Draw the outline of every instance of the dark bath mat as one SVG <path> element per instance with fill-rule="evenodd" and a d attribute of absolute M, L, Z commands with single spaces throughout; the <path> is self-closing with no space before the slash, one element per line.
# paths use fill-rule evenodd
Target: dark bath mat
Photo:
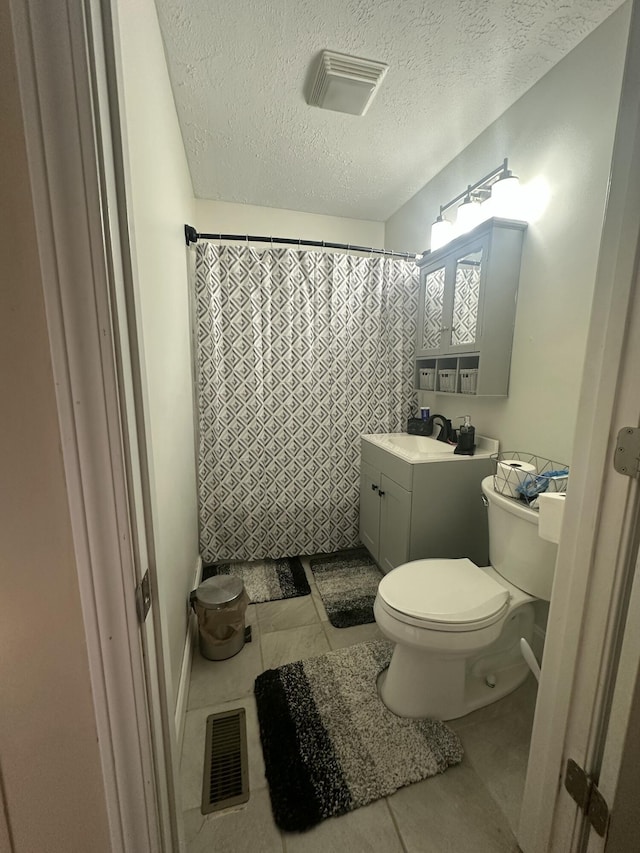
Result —
<path fill-rule="evenodd" d="M 393 645 L 383 640 L 356 645 L 264 672 L 256 679 L 255 687 L 261 739 L 274 819 L 277 825 L 285 831 L 306 831 L 326 818 L 340 815 L 392 794 L 399 788 L 441 773 L 463 759 L 463 749 L 457 736 L 441 721 L 405 719 L 392 714 L 378 698 L 376 677 L 389 663 Z"/>
<path fill-rule="evenodd" d="M 214 564 L 203 568 L 202 581 L 217 575 L 236 575 L 242 579 L 252 604 L 303 596 L 310 594 L 310 588 L 302 565 L 298 557 L 284 559 Z"/>
<path fill-rule="evenodd" d="M 364 551 L 337 554 L 311 558 L 310 565 L 330 622 L 336 627 L 343 628 L 374 622 L 373 607 L 379 583 L 384 575 L 370 556 Z"/>

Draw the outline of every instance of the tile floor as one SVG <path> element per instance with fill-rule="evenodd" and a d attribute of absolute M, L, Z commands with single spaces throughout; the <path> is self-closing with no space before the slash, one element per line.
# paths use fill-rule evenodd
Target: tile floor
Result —
<path fill-rule="evenodd" d="M 507 698 L 450 724 L 462 740 L 466 752 L 462 764 L 438 776 L 399 790 L 392 796 L 338 818 L 329 819 L 305 834 L 282 833 L 273 823 L 259 737 L 253 687 L 256 676 L 266 669 L 334 649 L 381 637 L 375 624 L 337 630 L 329 622 L 307 561 L 303 561 L 312 592 L 310 596 L 249 606 L 246 620 L 252 625 L 253 639 L 235 658 L 220 662 L 209 662 L 196 653 L 193 662 L 181 764 L 183 814 L 188 853 L 321 853 L 346 850 L 352 853 L 513 853 L 518 850 L 514 834 L 523 790 L 536 690 L 533 677 Z M 205 721 L 210 713 L 241 706 L 246 709 L 251 797 L 247 805 L 206 816 L 200 813 Z"/>

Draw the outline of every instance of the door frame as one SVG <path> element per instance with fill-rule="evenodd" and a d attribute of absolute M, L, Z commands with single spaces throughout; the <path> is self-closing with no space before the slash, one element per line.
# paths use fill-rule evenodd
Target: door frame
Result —
<path fill-rule="evenodd" d="M 629 577 L 635 563 L 635 522 L 638 504 L 638 483 L 615 472 L 612 465 L 617 433 L 623 427 L 640 423 L 640 390 L 633 376 L 638 354 L 633 340 L 640 341 L 637 266 L 640 243 L 640 1 L 634 0 L 605 214 L 575 436 L 572 469 L 562 537 L 558 551 L 555 579 L 518 836 L 523 853 L 569 852 L 583 850 L 587 835 L 582 813 L 564 789 L 563 780 L 567 757 L 576 760 L 589 774 L 598 777 L 598 741 L 613 690 Z"/>
<path fill-rule="evenodd" d="M 612 712 L 603 749 L 602 763 L 597 786 L 612 810 L 605 844 L 601 838 L 593 832 L 589 834 L 587 851 L 591 853 L 625 853 L 636 848 L 640 831 L 640 816 L 637 805 L 637 777 L 640 760 L 640 558 L 635 565 L 634 579 L 629 597 L 629 606 L 615 689 L 612 699 Z"/>
<path fill-rule="evenodd" d="M 158 668 L 146 661 L 135 608 L 134 589 L 141 568 L 134 541 L 145 525 L 135 515 L 128 489 L 127 417 L 132 418 L 120 388 L 113 300 L 113 260 L 120 262 L 105 230 L 105 203 L 92 79 L 95 49 L 88 38 L 90 11 L 104 10 L 105 2 L 74 0 L 49 5 L 34 0 L 10 0 L 38 232 L 37 244 L 41 265 L 85 627 L 113 851 L 140 853 L 179 849 L 170 779 L 174 771 L 170 742 L 153 734 L 148 697 L 148 678 L 158 679 Z M 633 274 L 640 223 L 640 132 L 638 127 L 640 44 L 639 0 L 634 0 L 631 37 L 634 48 L 628 58 L 580 405 L 571 484 L 548 632 L 548 651 L 541 680 L 519 839 L 525 853 L 574 849 L 559 846 L 568 826 L 575 845 L 576 810 L 559 784 L 567 745 L 585 739 L 598 717 L 590 711 L 602 703 L 594 659 L 604 660 L 598 639 L 606 639 L 605 653 L 611 652 L 613 624 L 626 568 L 616 532 L 629 537 L 629 520 L 624 510 L 637 487 L 608 469 L 612 444 L 625 408 L 617 397 L 629 308 L 634 290 Z M 158 692 L 165 728 L 171 718 L 162 689 Z M 77 281 L 93 283 L 78 300 Z M 578 707 L 577 697 L 591 695 L 594 702 Z M 154 648 L 161 662 L 162 649 L 157 635 Z M 615 574 L 610 573 L 612 553 L 618 562 Z M 563 655 L 550 656 L 549 649 L 563 649 Z M 162 830 L 168 820 L 171 838 Z"/>
<path fill-rule="evenodd" d="M 81 602 L 112 853 L 175 853 L 183 848 L 176 806 L 176 759 L 170 733 L 174 724 L 163 682 L 163 663 L 148 507 L 137 508 L 135 490 L 145 483 L 145 451 L 139 410 L 122 385 L 133 369 L 129 355 L 131 330 L 121 306 L 128 245 L 117 236 L 126 233 L 120 220 L 122 204 L 116 193 L 121 189 L 103 99 L 113 108 L 106 61 L 110 4 L 105 0 L 67 0 L 53 4 L 30 0 L 9 0 L 37 231 L 33 242 L 39 256 Z M 141 630 L 136 607 L 136 584 L 148 567 L 152 579 L 152 616 Z M 141 437 L 139 453 L 132 452 L 131 438 Z M 16 235 L 17 251 L 26 250 L 19 242 L 26 235 Z"/>

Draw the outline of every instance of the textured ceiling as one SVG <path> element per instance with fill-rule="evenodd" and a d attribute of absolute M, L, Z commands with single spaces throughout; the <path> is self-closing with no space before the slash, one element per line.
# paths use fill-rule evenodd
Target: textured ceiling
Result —
<path fill-rule="evenodd" d="M 384 221 L 621 4 L 622 0 L 325 0 L 156 0 L 176 103 L 195 192 L 197 197 Z M 325 48 L 387 63 L 391 67 L 367 114 L 361 118 L 307 106 L 304 97 L 311 61 Z"/>

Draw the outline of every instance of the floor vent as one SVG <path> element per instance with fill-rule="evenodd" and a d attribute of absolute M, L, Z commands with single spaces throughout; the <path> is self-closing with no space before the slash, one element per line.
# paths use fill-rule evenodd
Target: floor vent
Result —
<path fill-rule="evenodd" d="M 248 767 L 245 708 L 209 715 L 206 726 L 205 755 L 201 812 L 205 814 L 247 802 L 249 797 Z"/>

